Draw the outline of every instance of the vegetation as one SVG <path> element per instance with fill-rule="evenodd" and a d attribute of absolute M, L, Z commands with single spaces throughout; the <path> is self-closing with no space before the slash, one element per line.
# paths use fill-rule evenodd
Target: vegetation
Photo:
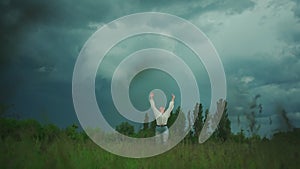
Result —
<path fill-rule="evenodd" d="M 64 129 L 61 129 L 52 124 L 42 125 L 34 120 L 17 120 L 10 118 L 0 118 L 0 168 L 28 168 L 32 169 L 37 168 L 92 168 L 106 169 L 110 168 L 149 169 L 163 169 L 172 168 L 177 169 L 188 168 L 192 169 L 207 168 L 228 168 L 232 169 L 247 168 L 270 168 L 278 169 L 287 168 L 291 169 L 296 168 L 300 165 L 299 159 L 300 155 L 300 129 L 295 128 L 289 131 L 276 133 L 271 139 L 261 138 L 256 135 L 249 137 L 245 137 L 243 129 L 240 133 L 234 134 L 230 133 L 230 123 L 228 116 L 227 109 L 224 110 L 223 116 L 215 133 L 208 141 L 203 144 L 198 144 L 196 139 L 206 117 L 201 104 L 197 104 L 194 109 L 193 114 L 197 114 L 194 124 L 190 124 L 193 131 L 179 144 L 169 151 L 163 154 L 154 157 L 142 159 L 132 159 L 118 156 L 110 153 L 104 150 L 91 141 L 87 135 L 79 130 L 77 125 L 74 124 Z M 144 128 L 139 131 L 135 132 L 132 126 L 128 123 L 121 123 L 117 128 L 118 132 L 134 137 L 149 137 L 154 135 L 154 131 L 155 123 L 150 123 L 144 124 Z M 170 118 L 170 125 L 175 121 L 180 110 L 180 106 L 175 111 Z M 188 117 L 186 120 L 190 121 L 193 117 Z"/>

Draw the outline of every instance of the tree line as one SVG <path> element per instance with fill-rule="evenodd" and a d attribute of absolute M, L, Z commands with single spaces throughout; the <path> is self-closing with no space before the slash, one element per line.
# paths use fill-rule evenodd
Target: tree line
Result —
<path fill-rule="evenodd" d="M 50 142 L 61 137 L 67 137 L 73 140 L 86 140 L 89 138 L 85 132 L 79 129 L 77 123 L 62 129 L 52 124 L 41 124 L 37 121 L 32 119 L 24 120 L 19 120 L 6 116 L 5 113 L 8 108 L 9 107 L 0 105 L 0 138 L 3 140 L 9 137 L 15 140 L 21 140 L 26 137 L 37 141 L 42 140 L 48 142 Z M 219 123 L 211 138 L 210 139 L 222 142 L 229 140 L 234 140 L 238 142 L 253 140 L 267 140 L 266 138 L 262 138 L 256 133 L 259 128 L 255 120 L 255 113 L 249 113 L 254 116 L 249 117 L 249 129 L 252 133 L 247 138 L 245 135 L 245 131 L 243 130 L 235 134 L 231 132 L 231 123 L 228 117 L 227 101 L 226 103 L 223 114 Z M 191 129 L 190 130 L 183 141 L 190 143 L 198 143 L 198 138 L 209 112 L 207 108 L 204 112 L 203 104 L 197 102 L 192 112 L 188 112 L 186 117 L 183 119 L 177 119 L 180 112 L 182 111 L 180 106 L 172 113 L 168 121 L 168 127 L 171 127 L 175 120 L 179 120 L 186 125 L 186 128 L 182 129 L 183 130 Z M 134 126 L 127 122 L 120 123 L 116 128 L 118 132 L 128 136 L 140 138 L 151 137 L 155 135 L 156 120 L 150 122 L 147 113 L 144 122 L 139 130 L 135 132 Z M 300 130 L 295 128 L 289 123 L 288 123 L 289 131 L 298 131 Z M 289 121 L 284 110 L 281 113 L 286 121 Z M 282 132 L 278 131 L 276 132 L 280 134 Z"/>
<path fill-rule="evenodd" d="M 238 133 L 233 133 L 231 129 L 231 122 L 228 116 L 228 104 L 225 100 L 225 105 L 222 116 L 218 124 L 216 129 L 212 135 L 211 139 L 223 142 L 227 141 L 229 139 L 234 140 L 240 142 L 250 140 L 267 140 L 267 138 L 259 136 L 258 132 L 260 128 L 260 125 L 257 120 L 258 115 L 262 113 L 262 105 L 257 103 L 256 102 L 260 95 L 256 95 L 251 105 L 250 103 L 249 109 L 250 111 L 245 113 L 247 121 L 248 128 L 244 129 L 241 128 Z M 209 109 L 204 109 L 203 104 L 197 102 L 192 112 L 188 112 L 186 117 L 180 120 L 186 124 L 186 128 L 182 130 L 190 129 L 189 133 L 185 137 L 184 141 L 193 143 L 197 143 L 199 135 L 203 127 L 209 113 Z M 142 128 L 135 132 L 134 126 L 127 122 L 123 122 L 116 127 L 117 131 L 125 135 L 133 137 L 151 137 L 155 135 L 156 120 L 149 123 L 149 119 L 146 113 L 144 122 Z M 283 120 L 287 129 L 286 131 L 290 131 L 297 130 L 290 122 L 286 115 L 286 112 L 282 109 L 278 114 Z M 171 114 L 168 120 L 168 127 L 171 127 L 174 122 L 177 118 L 181 110 L 179 105 L 176 110 L 171 112 Z M 238 114 L 237 118 L 238 126 L 240 126 L 240 117 Z M 275 136 L 277 133 L 281 133 L 281 129 L 274 132 Z M 271 117 L 269 119 L 271 122 Z M 272 123 L 269 124 L 272 125 Z"/>
<path fill-rule="evenodd" d="M 207 118 L 209 110 L 207 109 L 203 113 L 203 105 L 200 103 L 196 103 L 193 112 L 188 112 L 187 116 L 182 119 L 177 119 L 180 121 L 187 127 L 181 129 L 183 130 L 190 130 L 186 136 L 184 141 L 196 142 Z M 127 122 L 123 122 L 115 127 L 118 132 L 128 136 L 135 137 L 151 137 L 155 135 L 156 120 L 149 122 L 148 114 L 146 114 L 144 122 L 142 128 L 135 132 L 134 126 Z M 221 119 L 213 135 L 213 137 L 222 141 L 225 141 L 232 135 L 230 121 L 228 117 L 227 108 L 227 103 L 225 103 L 224 111 Z M 180 106 L 178 106 L 175 111 L 172 111 L 167 124 L 170 128 L 178 117 L 179 113 L 182 111 Z"/>

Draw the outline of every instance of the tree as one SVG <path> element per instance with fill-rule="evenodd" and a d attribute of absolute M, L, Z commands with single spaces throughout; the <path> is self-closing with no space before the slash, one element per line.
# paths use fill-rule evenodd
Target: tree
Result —
<path fill-rule="evenodd" d="M 68 126 L 65 130 L 66 135 L 69 137 L 74 140 L 78 139 L 79 135 L 78 131 L 77 133 L 78 125 L 74 124 L 70 125 L 72 126 Z"/>
<path fill-rule="evenodd" d="M 202 104 L 196 103 L 196 105 L 194 109 L 194 119 L 195 117 L 193 128 L 194 132 L 194 136 L 198 138 L 199 135 L 203 127 L 203 117 L 202 112 L 203 114 L 203 108 Z"/>
<path fill-rule="evenodd" d="M 282 108 L 278 108 L 278 117 L 280 118 L 279 125 L 279 129 L 281 130 L 288 131 L 292 131 L 294 127 L 291 123 L 290 120 L 287 116 L 287 112 Z"/>
<path fill-rule="evenodd" d="M 231 134 L 231 128 L 230 124 L 231 125 L 230 121 L 228 117 L 227 106 L 227 102 L 225 102 L 225 105 L 222 116 L 218 125 L 215 133 L 217 138 L 221 140 L 222 141 L 226 141 L 229 137 Z"/>
<path fill-rule="evenodd" d="M 149 127 L 149 117 L 147 112 L 145 115 L 145 117 L 143 125 L 143 130 L 147 130 Z"/>
<path fill-rule="evenodd" d="M 237 133 L 237 134 L 233 136 L 233 140 L 237 142 L 237 143 L 241 143 L 245 141 L 246 139 L 244 132 L 243 128 L 242 130 L 241 128 L 240 132 Z"/>
<path fill-rule="evenodd" d="M 139 130 L 136 136 L 139 138 L 142 137 L 140 138 L 150 137 L 154 136 L 154 131 L 156 126 L 156 122 L 155 120 L 150 123 L 149 122 L 149 117 L 147 112 L 145 115 L 144 123 L 143 124 L 143 128 Z"/>
<path fill-rule="evenodd" d="M 150 124 L 150 130 L 154 132 L 156 127 L 156 120 L 153 120 Z"/>
<path fill-rule="evenodd" d="M 120 125 L 116 126 L 116 130 L 120 133 L 128 136 L 133 136 L 134 132 L 134 127 L 127 122 L 122 122 Z"/>
<path fill-rule="evenodd" d="M 178 114 L 175 113 L 177 112 L 173 113 L 173 109 L 170 114 L 170 118 L 169 116 L 168 121 L 167 125 L 169 129 L 176 120 L 178 115 Z"/>
<path fill-rule="evenodd" d="M 206 121 L 208 116 L 209 111 L 210 110 L 206 109 L 204 117 L 204 123 Z"/>
<path fill-rule="evenodd" d="M 176 110 L 175 111 L 175 112 L 169 119 L 171 118 L 172 120 L 171 124 L 168 124 L 168 126 L 172 125 L 176 120 L 176 126 L 174 126 L 174 130 L 175 134 L 181 134 L 186 131 L 186 124 L 187 120 L 180 106 L 178 106 Z"/>
<path fill-rule="evenodd" d="M 58 139 L 58 137 L 60 133 L 60 129 L 56 126 L 53 124 L 48 124 L 44 126 L 43 127 L 43 133 L 42 138 L 50 142 L 54 141 L 57 137 Z"/>
<path fill-rule="evenodd" d="M 250 135 L 252 136 L 257 135 L 258 132 L 260 128 L 260 123 L 259 125 L 256 119 L 258 115 L 262 113 L 262 105 L 257 103 L 257 101 L 261 96 L 262 95 L 258 94 L 253 98 L 252 102 L 249 105 L 250 112 L 248 112 L 246 113 L 246 117 L 248 121 L 249 125 L 249 130 L 248 130 Z"/>

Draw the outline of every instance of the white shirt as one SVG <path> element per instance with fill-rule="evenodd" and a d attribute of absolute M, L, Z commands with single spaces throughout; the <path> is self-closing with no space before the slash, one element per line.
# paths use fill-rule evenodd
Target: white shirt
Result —
<path fill-rule="evenodd" d="M 160 112 L 156 107 L 153 99 L 150 99 L 151 108 L 152 108 L 154 115 L 155 116 L 157 125 L 167 125 L 168 118 L 170 117 L 170 114 L 174 107 L 174 101 L 170 101 L 168 109 L 163 113 Z"/>

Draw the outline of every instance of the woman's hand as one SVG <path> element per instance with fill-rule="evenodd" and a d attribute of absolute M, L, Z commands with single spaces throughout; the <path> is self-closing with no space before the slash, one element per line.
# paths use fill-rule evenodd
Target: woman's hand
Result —
<path fill-rule="evenodd" d="M 173 93 L 172 95 L 172 101 L 176 100 L 175 99 L 175 95 Z"/>
<path fill-rule="evenodd" d="M 152 91 L 150 94 L 150 99 L 153 99 L 154 95 L 154 93 Z"/>

